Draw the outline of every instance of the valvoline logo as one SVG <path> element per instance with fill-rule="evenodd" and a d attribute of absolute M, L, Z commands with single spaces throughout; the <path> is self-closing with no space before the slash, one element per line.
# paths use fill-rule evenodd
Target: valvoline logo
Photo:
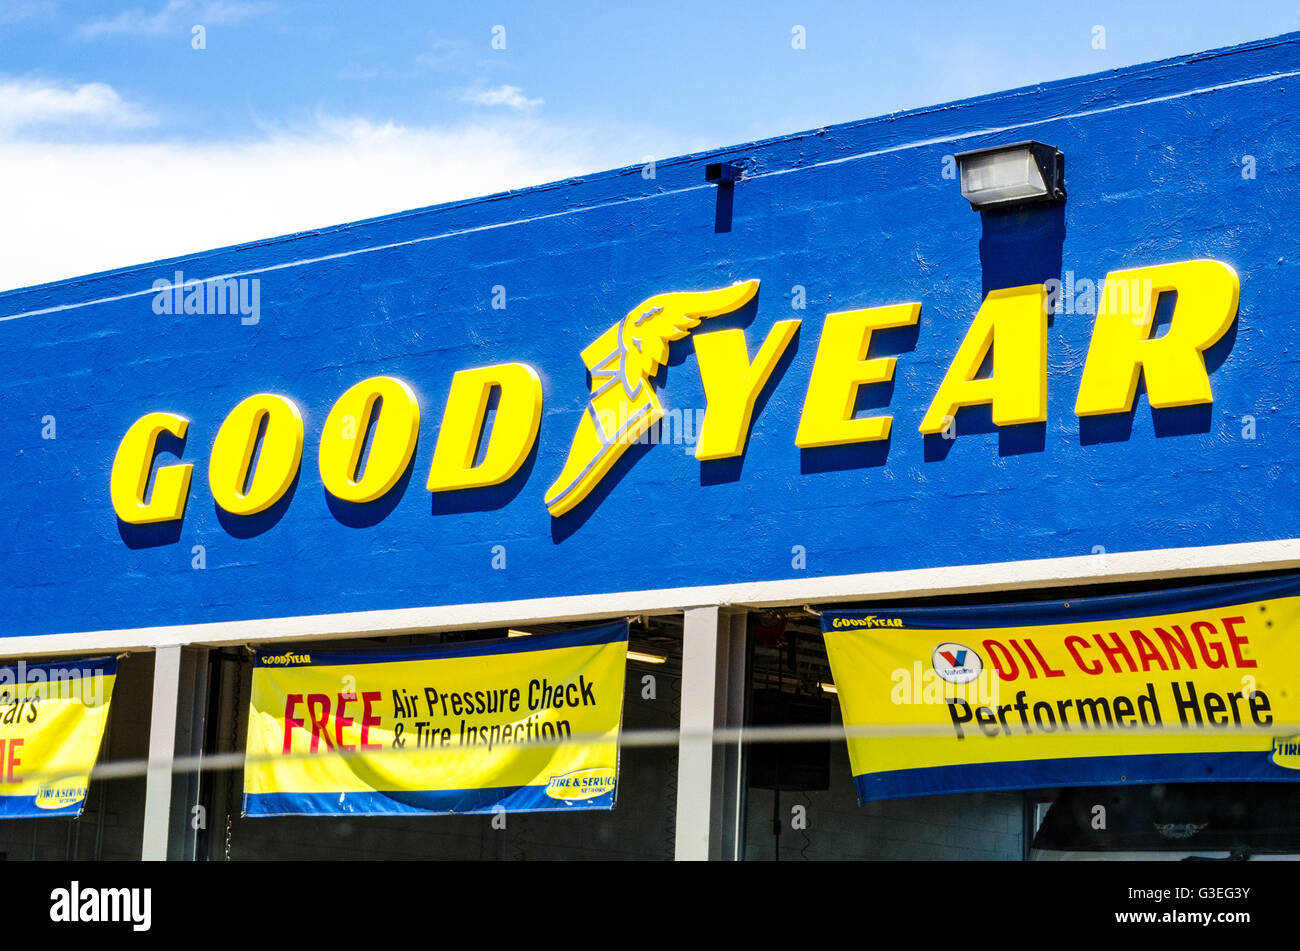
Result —
<path fill-rule="evenodd" d="M 549 779 L 546 789 L 548 797 L 560 800 L 583 800 L 592 799 L 613 791 L 616 783 L 616 771 L 609 767 L 591 767 L 553 776 Z"/>
<path fill-rule="evenodd" d="M 964 684 L 975 680 L 983 670 L 982 658 L 975 650 L 964 645 L 950 642 L 938 644 L 932 655 L 932 664 L 937 674 L 945 681 L 956 684 Z"/>

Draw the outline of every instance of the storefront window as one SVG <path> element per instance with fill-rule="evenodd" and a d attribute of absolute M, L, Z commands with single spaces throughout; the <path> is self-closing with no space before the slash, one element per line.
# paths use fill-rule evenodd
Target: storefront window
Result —
<path fill-rule="evenodd" d="M 84 809 L 79 817 L 10 818 L 0 821 L 0 858 L 8 860 L 80 860 L 135 861 L 141 858 L 146 780 L 142 767 L 129 776 L 115 778 L 93 777 L 87 788 Z M 120 764 L 130 761 L 142 763 L 148 756 L 154 660 L 151 652 L 141 652 L 120 658 L 98 759 L 99 765 Z M 26 663 L 36 664 L 40 659 L 32 658 Z"/>
<path fill-rule="evenodd" d="M 677 750 L 675 739 L 657 745 L 623 745 L 620 751 L 616 806 L 610 811 L 399 816 L 241 817 L 243 778 L 241 770 L 214 772 L 207 779 L 203 793 L 217 819 L 200 842 L 200 854 L 212 860 L 445 859 L 461 860 L 588 859 L 672 859 L 674 850 Z M 632 624 L 625 678 L 622 729 L 624 735 L 646 730 L 676 731 L 679 722 L 681 621 L 657 619 Z M 252 669 L 250 653 L 230 649 L 214 653 L 209 751 L 244 750 Z M 507 630 L 329 642 L 327 649 L 400 647 L 506 639 Z M 580 625 L 531 625 L 529 635 L 557 633 Z M 326 646 L 295 644 L 291 648 L 304 653 Z"/>
<path fill-rule="evenodd" d="M 1300 856 L 1300 785 L 1296 781 L 1288 660 L 1297 581 L 1293 573 L 1222 579 L 1189 579 L 1155 588 L 1131 584 L 1062 592 L 1040 591 L 1012 601 L 1005 593 L 827 610 L 821 620 L 797 607 L 752 615 L 748 632 L 745 859 L 926 859 L 1271 858 Z M 816 742 L 764 742 L 768 727 L 821 729 Z M 857 740 L 844 734 L 846 712 L 856 710 Z"/>
<path fill-rule="evenodd" d="M 748 775 L 744 857 L 748 860 L 1021 860 L 1025 853 L 1024 804 L 1022 794 L 1014 792 L 937 796 L 858 803 L 845 741 L 829 738 L 819 742 L 747 743 Z M 751 663 L 750 724 L 760 736 L 762 726 L 843 726 L 836 695 L 827 690 L 833 683 L 821 633 L 815 623 L 787 620 L 781 632 L 781 621 L 759 615 L 751 626 Z"/>
<path fill-rule="evenodd" d="M 1300 789 L 1291 784 L 1163 784 L 1123 787 L 1086 787 L 1056 791 L 1040 810 L 1042 819 L 1032 843 L 1031 858 L 1042 860 L 1065 859 L 1177 859 L 1197 857 L 1245 860 L 1255 858 L 1300 858 Z"/>

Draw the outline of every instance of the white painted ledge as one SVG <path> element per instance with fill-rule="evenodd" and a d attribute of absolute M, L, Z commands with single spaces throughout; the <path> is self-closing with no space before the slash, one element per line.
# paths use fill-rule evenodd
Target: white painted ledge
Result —
<path fill-rule="evenodd" d="M 760 607 L 814 603 L 873 600 L 1187 577 L 1300 568 L 1300 538 L 1274 541 L 1075 556 L 1058 558 L 778 580 L 384 610 L 106 630 L 60 632 L 0 638 L 0 657 L 149 649 L 170 645 L 222 645 L 469 629 L 597 619 L 627 615 L 672 613 L 706 605 Z"/>

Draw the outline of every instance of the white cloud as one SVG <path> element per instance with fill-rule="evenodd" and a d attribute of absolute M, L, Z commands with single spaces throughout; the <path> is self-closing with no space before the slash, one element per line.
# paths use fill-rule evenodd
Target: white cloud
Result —
<path fill-rule="evenodd" d="M 645 128 L 564 128 L 512 114 L 496 120 L 453 127 L 415 127 L 325 116 L 304 127 L 271 129 L 255 140 L 240 142 L 84 142 L 0 140 L 0 219 L 0 290 L 34 284 L 561 179 L 592 170 L 637 164 L 645 154 L 672 155 L 698 148 L 699 142 L 674 141 Z"/>
<path fill-rule="evenodd" d="M 156 36 L 179 32 L 188 32 L 193 25 L 198 24 L 206 26 L 237 23 L 258 15 L 268 9 L 266 4 L 236 0 L 209 0 L 205 2 L 190 0 L 169 0 L 158 12 L 148 13 L 139 9 L 124 11 L 112 18 L 96 20 L 82 25 L 77 32 L 82 38 L 91 39 L 108 35 L 133 35 Z"/>
<path fill-rule="evenodd" d="M 96 131 L 130 129 L 151 124 L 154 120 L 144 109 L 123 99 L 111 86 L 98 82 L 72 86 L 36 80 L 0 79 L 0 132 L 11 135 L 17 132 L 57 129 L 91 130 Z"/>
<path fill-rule="evenodd" d="M 13 23 L 32 18 L 51 16 L 57 12 L 56 4 L 51 0 L 8 0 L 0 9 L 0 23 Z"/>
<path fill-rule="evenodd" d="M 544 100 L 540 98 L 528 99 L 521 88 L 513 85 L 500 85 L 498 86 L 464 91 L 460 97 L 460 101 L 485 106 L 504 106 L 517 111 L 524 111 L 543 104 Z"/>

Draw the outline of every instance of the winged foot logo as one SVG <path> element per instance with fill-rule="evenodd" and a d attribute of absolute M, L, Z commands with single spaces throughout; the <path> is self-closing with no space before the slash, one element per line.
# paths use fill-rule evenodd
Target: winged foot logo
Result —
<path fill-rule="evenodd" d="M 544 497 L 551 515 L 557 517 L 571 510 L 589 494 L 631 444 L 663 417 L 664 409 L 651 383 L 668 357 L 669 344 L 687 336 L 703 319 L 733 312 L 752 300 L 760 284 L 756 279 L 718 290 L 661 294 L 645 299 L 580 354 L 591 375 L 591 395 L 574 437 L 563 469 Z"/>

